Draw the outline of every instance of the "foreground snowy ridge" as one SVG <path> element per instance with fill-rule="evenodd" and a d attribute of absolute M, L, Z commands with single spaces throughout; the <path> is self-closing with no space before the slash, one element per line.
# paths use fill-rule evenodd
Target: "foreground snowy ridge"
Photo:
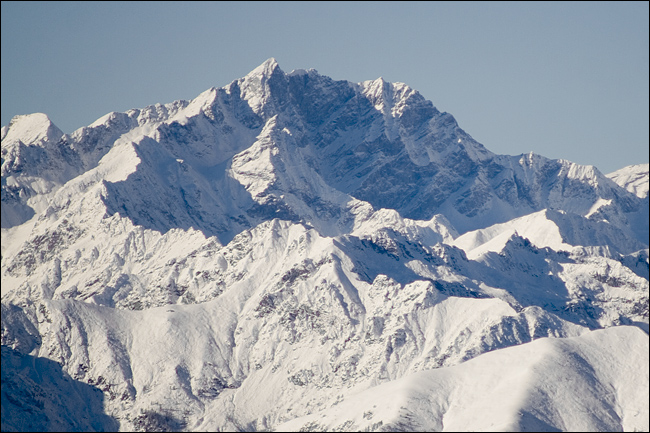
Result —
<path fill-rule="evenodd" d="M 605 176 L 597 168 L 531 154 L 511 156 L 493 154 L 407 85 L 376 80 L 359 83 L 336 81 L 308 69 L 284 73 L 272 58 L 243 78 L 200 94 L 196 99 L 109 114 L 70 134 L 63 134 L 43 113 L 17 117 L 2 129 L 2 430 L 300 430 L 305 431 L 648 430 L 648 166 L 633 166 Z"/>

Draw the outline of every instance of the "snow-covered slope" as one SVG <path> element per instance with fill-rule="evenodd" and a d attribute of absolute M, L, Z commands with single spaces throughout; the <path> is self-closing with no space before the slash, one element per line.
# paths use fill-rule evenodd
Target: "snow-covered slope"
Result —
<path fill-rule="evenodd" d="M 650 180 L 649 176 L 650 166 L 649 164 L 639 164 L 626 167 L 609 174 L 607 176 L 619 185 L 623 187 L 627 190 L 642 198 L 647 197 L 648 193 Z"/>
<path fill-rule="evenodd" d="M 648 383 L 648 337 L 636 328 L 619 327 L 596 331 L 579 337 L 560 339 L 544 339 L 484 355 L 460 365 L 417 373 L 350 395 L 320 413 L 295 419 L 279 426 L 277 431 L 483 431 L 646 431 L 648 427 L 648 387 L 638 387 L 639 382 Z"/>
<path fill-rule="evenodd" d="M 488 251 L 494 251 L 499 252 L 512 235 L 519 235 L 528 239 L 536 246 L 540 248 L 548 247 L 557 251 L 570 251 L 576 246 L 604 247 L 610 251 L 625 254 L 636 252 L 648 246 L 628 236 L 617 227 L 604 221 L 594 221 L 574 214 L 545 209 L 507 222 L 466 233 L 453 240 L 451 244 L 465 250 L 469 258 L 475 258 Z"/>
<path fill-rule="evenodd" d="M 10 367 L 41 357 L 58 362 L 62 371 L 47 367 L 44 371 L 101 390 L 108 424 L 87 425 L 83 422 L 96 406 L 80 409 L 78 424 L 66 424 L 53 412 L 75 410 L 66 401 L 41 407 L 27 397 L 25 405 L 6 403 L 3 383 L 3 429 L 20 428 L 21 407 L 38 408 L 40 428 L 100 429 L 116 421 L 121 429 L 268 430 L 300 417 L 330 417 L 333 403 L 353 400 L 360 390 L 398 388 L 410 395 L 414 375 L 450 382 L 427 401 L 444 401 L 464 386 L 455 370 L 494 353 L 511 353 L 521 345 L 528 358 L 550 365 L 585 345 L 607 353 L 622 350 L 609 344 L 611 326 L 633 325 L 646 331 L 619 331 L 628 345 L 648 344 L 648 201 L 590 167 L 534 155 L 494 155 L 464 132 L 449 113 L 442 113 L 407 85 L 376 80 L 357 83 L 333 80 L 309 69 L 284 73 L 272 58 L 243 78 L 224 87 L 209 89 L 194 99 L 109 114 L 70 134 L 63 134 L 43 115 L 18 116 L 2 132 L 2 344 L 14 350 Z M 608 368 L 597 359 L 585 360 L 596 376 L 561 369 L 586 381 L 625 389 L 614 410 L 619 418 L 637 409 L 630 396 L 647 395 L 647 381 L 635 388 L 617 375 L 605 380 Z M 608 426 L 642 426 L 648 410 L 640 412 L 641 421 L 611 423 L 611 400 L 589 403 L 594 417 L 534 416 L 554 428 Z M 440 412 L 422 409 L 417 422 L 432 428 Z M 579 394 L 570 390 L 544 407 L 553 410 Z M 502 428 L 517 426 L 515 413 L 504 408 Z M 464 425 L 453 413 L 444 425 L 489 429 L 486 425 Z M 539 387 L 533 378 L 518 389 L 526 393 Z M 536 343 L 540 338 L 567 339 L 572 343 Z M 406 421 L 388 415 L 381 422 L 389 426 Z M 496 368 L 485 384 L 508 370 Z M 563 355 L 549 357 L 549 346 Z M 461 404 L 483 404 L 479 397 Z M 35 380 L 30 389 L 46 389 Z"/>

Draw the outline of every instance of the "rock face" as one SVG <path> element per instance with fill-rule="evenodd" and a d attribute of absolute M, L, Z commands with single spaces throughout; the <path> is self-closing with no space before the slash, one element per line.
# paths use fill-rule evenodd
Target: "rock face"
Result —
<path fill-rule="evenodd" d="M 2 131 L 2 265 L 3 429 L 23 429 L 19 421 L 30 409 L 53 421 L 63 410 L 71 428 L 137 430 L 400 429 L 537 429 L 648 428 L 647 404 L 637 411 L 635 400 L 648 394 L 648 174 L 605 176 L 593 167 L 535 155 L 505 156 L 491 153 L 414 90 L 401 83 L 335 81 L 312 70 L 284 73 L 272 58 L 246 76 L 222 88 L 211 88 L 194 99 L 110 114 L 70 134 L 63 134 L 42 114 L 15 117 Z M 27 357 L 43 357 L 59 363 L 46 374 L 67 375 L 75 383 L 102 391 L 106 423 L 84 425 L 88 411 L 61 400 L 60 406 L 10 403 L 18 385 L 4 385 L 5 348 L 12 365 Z M 499 411 L 487 411 L 484 425 L 464 425 L 461 406 L 488 404 L 489 393 L 467 401 L 444 393 L 482 393 L 490 380 L 511 382 L 530 370 L 536 372 Z M 549 396 L 537 379 L 549 370 L 557 382 L 571 376 L 586 385 Z M 357 400 L 376 389 L 378 395 L 427 393 L 427 399 L 377 400 L 382 414 Z M 499 352 L 535 362 L 518 371 L 495 367 Z M 637 374 L 615 374 L 608 357 L 623 349 L 631 355 L 619 360 Z M 594 417 L 580 417 L 569 403 L 588 394 L 585 406 Z M 576 358 L 593 373 L 556 367 Z M 472 387 L 464 372 L 489 376 Z M 64 425 L 45 420 L 38 428 L 56 429 Z M 621 391 L 601 399 L 603 388 Z"/>

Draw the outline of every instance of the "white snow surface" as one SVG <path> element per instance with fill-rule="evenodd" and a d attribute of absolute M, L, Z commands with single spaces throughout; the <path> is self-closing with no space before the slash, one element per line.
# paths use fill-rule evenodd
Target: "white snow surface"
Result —
<path fill-rule="evenodd" d="M 615 182 L 629 191 L 642 198 L 647 197 L 650 185 L 650 178 L 649 174 L 650 170 L 650 164 L 639 164 L 626 167 L 606 175 Z"/>
<path fill-rule="evenodd" d="M 55 142 L 60 139 L 63 134 L 50 120 L 47 115 L 40 113 L 35 113 L 27 115 L 19 115 L 14 117 L 7 127 L 3 127 L 1 136 L 2 138 L 3 147 L 15 143 L 19 141 L 26 145 L 39 145 L 49 142 Z"/>
<path fill-rule="evenodd" d="M 575 246 L 607 245 L 610 249 L 626 254 L 632 253 L 643 249 L 643 244 L 627 237 L 618 229 L 610 224 L 598 221 L 594 221 L 563 212 L 550 211 L 546 209 L 522 217 L 516 218 L 506 223 L 496 224 L 486 228 L 465 233 L 448 243 L 463 249 L 466 253 L 468 258 L 475 259 L 488 252 L 501 252 L 513 235 L 522 236 L 528 239 L 534 245 L 539 248 L 550 248 L 556 251 L 572 251 Z"/>
<path fill-rule="evenodd" d="M 348 396 L 318 414 L 297 418 L 279 426 L 277 431 L 338 431 L 342 429 L 356 431 L 484 431 L 547 431 L 553 427 L 568 431 L 643 431 L 648 429 L 648 415 L 645 406 L 648 401 L 648 387 L 639 387 L 638 382 L 648 382 L 648 337 L 636 328 L 618 327 L 595 331 L 576 337 L 561 339 L 547 338 L 482 355 L 461 365 L 415 373 Z M 621 365 L 620 369 L 611 367 Z"/>
<path fill-rule="evenodd" d="M 3 430 L 215 430 L 460 431 L 483 430 L 648 430 L 648 224 L 647 171 L 634 166 L 605 177 L 597 168 L 531 154 L 511 156 L 493 154 L 409 86 L 380 79 L 356 83 L 332 80 L 311 69 L 285 74 L 271 58 L 240 80 L 204 92 L 195 99 L 107 114 L 89 126 L 64 135 L 42 114 L 18 116 L 2 130 L 2 260 Z M 71 392 L 84 397 L 85 405 L 65 396 Z"/>

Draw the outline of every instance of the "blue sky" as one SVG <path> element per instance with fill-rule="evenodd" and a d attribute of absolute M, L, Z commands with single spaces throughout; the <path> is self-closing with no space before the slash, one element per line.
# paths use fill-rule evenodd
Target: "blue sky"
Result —
<path fill-rule="evenodd" d="M 649 18 L 648 2 L 550 2 L 546 3 L 456 2 L 141 2 L 1 2 L 1 121 L 5 126 L 14 115 L 44 111 L 65 133 L 89 124 L 106 113 L 193 97 L 213 86 L 219 87 L 245 75 L 269 57 L 275 57 L 284 71 L 312 68 L 333 78 L 358 82 L 383 76 L 386 80 L 405 82 L 433 102 L 438 109 L 452 113 L 463 129 L 494 152 L 514 155 L 531 151 L 553 158 L 562 158 L 583 164 L 593 164 L 606 173 L 631 164 L 649 162 Z"/>

